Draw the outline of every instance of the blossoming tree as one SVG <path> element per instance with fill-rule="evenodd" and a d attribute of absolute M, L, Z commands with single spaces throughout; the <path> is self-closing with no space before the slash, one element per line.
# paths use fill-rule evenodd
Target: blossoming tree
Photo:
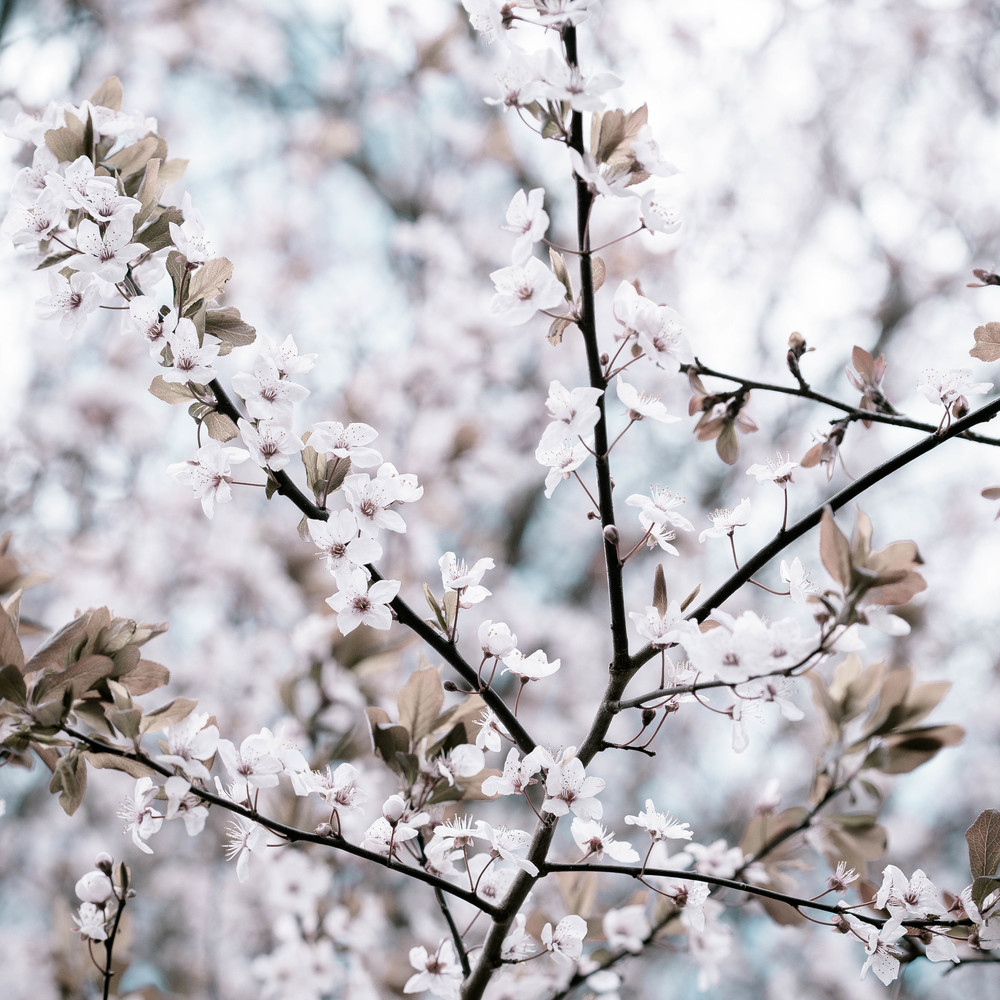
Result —
<path fill-rule="evenodd" d="M 117 808 L 132 848 L 105 846 L 75 884 L 73 923 L 96 965 L 97 989 L 123 996 L 121 937 L 127 903 L 151 898 L 142 869 L 173 827 L 204 843 L 214 828 L 238 883 L 275 880 L 273 942 L 254 956 L 252 975 L 268 997 L 383 995 L 391 989 L 446 997 L 616 995 L 639 976 L 635 960 L 670 945 L 706 989 L 726 976 L 741 909 L 805 935 L 808 921 L 853 944 L 859 973 L 890 985 L 911 965 L 988 963 L 1000 941 L 1000 814 L 987 799 L 964 819 L 969 869 L 951 885 L 898 867 L 878 816 L 888 776 L 910 773 L 964 738 L 959 725 L 926 721 L 948 690 L 870 652 L 879 632 L 900 641 L 911 631 L 903 609 L 927 588 L 916 543 L 894 539 L 876 548 L 873 520 L 853 503 L 927 454 L 1000 445 L 983 426 L 1000 411 L 1000 398 L 969 402 L 993 389 L 972 367 L 928 372 L 917 389 L 939 412 L 931 422 L 903 413 L 886 390 L 887 357 L 857 345 L 844 357 L 857 404 L 814 389 L 808 376 L 812 344 L 797 332 L 766 379 L 714 368 L 676 310 L 643 293 L 645 276 L 609 265 L 609 253 L 632 240 L 675 238 L 682 220 L 671 190 L 677 172 L 654 142 L 647 106 L 611 106 L 618 78 L 585 63 L 577 44 L 596 5 L 588 0 L 536 0 L 521 5 L 465 0 L 472 26 L 505 53 L 498 105 L 519 116 L 561 168 L 574 223 L 556 232 L 543 187 L 516 191 L 505 216 L 510 263 L 492 271 L 491 318 L 565 358 L 529 420 L 536 486 L 599 571 L 591 580 L 597 624 L 576 644 L 520 643 L 516 633 L 539 632 L 534 613 L 493 593 L 497 559 L 443 551 L 396 554 L 427 501 L 424 483 L 381 451 L 379 429 L 344 412 L 305 422 L 300 416 L 328 358 L 300 351 L 293 333 L 260 334 L 225 294 L 239 261 L 217 254 L 208 235 L 210 211 L 173 192 L 184 171 L 150 118 L 128 111 L 116 77 L 79 104 L 56 103 L 10 122 L 30 158 L 18 175 L 3 230 L 47 274 L 39 311 L 67 331 L 107 326 L 117 309 L 124 333 L 149 355 L 144 383 L 159 402 L 185 408 L 193 423 L 188 456 L 166 469 L 215 525 L 259 489 L 268 518 L 299 517 L 299 544 L 316 552 L 328 574 L 317 666 L 335 655 L 357 673 L 347 703 L 365 689 L 358 679 L 392 661 L 396 679 L 362 707 L 371 750 L 325 741 L 317 719 L 337 700 L 326 677 L 317 705 L 277 732 L 265 723 L 249 733 L 220 725 L 222 710 L 197 692 L 156 700 L 170 673 L 139 651 L 165 629 L 92 608 L 40 642 L 20 611 L 28 574 L 5 548 L 0 719 L 2 763 L 47 767 L 50 790 L 71 817 L 92 801 L 101 771 L 124 772 L 132 784 Z M 804 727 L 808 710 L 814 742 L 794 805 L 767 779 L 731 834 L 683 808 L 682 780 L 660 772 L 704 726 L 705 754 L 745 752 L 753 723 Z M 669 486 L 617 493 L 669 434 L 681 449 L 710 441 L 722 466 L 747 465 L 748 482 L 693 540 L 699 515 Z M 745 435 L 769 433 L 751 411 L 762 395 L 829 407 L 838 414 L 799 457 L 763 450 L 747 464 Z M 878 423 L 917 437 L 835 490 L 831 484 L 851 440 Z M 372 871 L 409 902 L 405 975 L 372 932 L 395 918 L 362 883 Z M 684 592 L 672 559 L 693 561 L 699 545 L 727 550 L 728 570 Z M 754 549 L 741 544 L 769 490 L 782 509 Z M 982 363 L 1000 359 L 997 323 L 977 327 L 970 353 Z M 827 493 L 805 510 L 792 497 L 805 476 Z M 343 880 L 353 880 L 348 902 L 334 903 Z M 993 272 L 978 270 L 979 285 L 1000 284 Z"/>

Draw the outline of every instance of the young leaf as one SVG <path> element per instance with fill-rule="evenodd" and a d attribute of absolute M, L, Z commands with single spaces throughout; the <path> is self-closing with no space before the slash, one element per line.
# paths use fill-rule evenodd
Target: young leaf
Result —
<path fill-rule="evenodd" d="M 104 107 L 116 112 L 121 110 L 123 102 L 123 89 L 120 79 L 115 75 L 104 80 L 89 98 L 90 103 L 98 107 Z"/>
<path fill-rule="evenodd" d="M 408 729 L 415 744 L 431 731 L 432 726 L 439 714 L 444 701 L 444 695 L 438 670 L 432 666 L 414 672 L 397 696 L 400 725 Z"/>
<path fill-rule="evenodd" d="M 846 537 L 835 522 L 830 507 L 825 507 L 822 514 L 820 529 L 820 551 L 821 559 L 828 573 L 845 591 L 849 590 L 851 579 L 851 567 L 850 546 Z"/>

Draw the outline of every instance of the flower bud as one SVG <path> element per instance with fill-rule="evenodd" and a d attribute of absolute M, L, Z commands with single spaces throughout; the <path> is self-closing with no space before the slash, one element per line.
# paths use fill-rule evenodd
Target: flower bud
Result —
<path fill-rule="evenodd" d="M 95 857 L 94 864 L 95 868 L 109 875 L 111 874 L 113 863 L 113 859 L 111 855 L 106 852 L 101 852 Z"/>
<path fill-rule="evenodd" d="M 87 873 L 77 881 L 75 888 L 76 894 L 81 901 L 97 904 L 104 904 L 113 894 L 113 886 L 109 875 L 103 871 L 94 870 Z"/>
<path fill-rule="evenodd" d="M 402 796 L 395 794 L 389 797 L 385 802 L 382 808 L 382 815 L 390 824 L 395 825 L 402 817 L 406 809 L 406 804 Z"/>

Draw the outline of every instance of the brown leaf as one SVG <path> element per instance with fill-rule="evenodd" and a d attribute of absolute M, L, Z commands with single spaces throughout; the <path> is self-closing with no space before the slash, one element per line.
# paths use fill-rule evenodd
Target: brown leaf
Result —
<path fill-rule="evenodd" d="M 396 697 L 399 713 L 399 722 L 411 735 L 414 744 L 430 733 L 443 705 L 444 694 L 438 670 L 432 666 L 414 672 Z"/>
<path fill-rule="evenodd" d="M 117 112 L 121 111 L 123 100 L 123 89 L 120 79 L 115 75 L 104 80 L 89 98 L 90 103 L 99 107 L 104 107 Z"/>
<path fill-rule="evenodd" d="M 1000 360 L 1000 322 L 993 321 L 978 327 L 974 331 L 976 346 L 969 351 L 970 355 L 982 361 L 989 362 Z"/>
<path fill-rule="evenodd" d="M 969 848 L 970 870 L 972 877 L 993 876 L 1000 864 L 1000 811 L 991 808 L 982 812 L 964 834 Z"/>
<path fill-rule="evenodd" d="M 820 553 L 823 564 L 830 576 L 846 591 L 850 587 L 851 575 L 851 551 L 847 538 L 836 524 L 830 507 L 825 507 L 822 514 L 820 529 Z"/>

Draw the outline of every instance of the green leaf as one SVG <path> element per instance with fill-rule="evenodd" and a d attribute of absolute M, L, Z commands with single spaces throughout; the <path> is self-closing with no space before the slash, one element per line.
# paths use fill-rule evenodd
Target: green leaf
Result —
<path fill-rule="evenodd" d="M 21 707 L 25 707 L 27 700 L 27 691 L 21 670 L 11 664 L 0 668 L 0 700 L 7 700 Z"/>
<path fill-rule="evenodd" d="M 444 694 L 438 670 L 432 666 L 414 672 L 396 697 L 399 713 L 399 723 L 412 735 L 412 739 L 415 744 L 431 731 L 444 703 Z"/>
<path fill-rule="evenodd" d="M 970 871 L 973 878 L 993 876 L 1000 864 L 1000 811 L 992 808 L 982 812 L 968 829 L 965 834 L 969 852 Z"/>

